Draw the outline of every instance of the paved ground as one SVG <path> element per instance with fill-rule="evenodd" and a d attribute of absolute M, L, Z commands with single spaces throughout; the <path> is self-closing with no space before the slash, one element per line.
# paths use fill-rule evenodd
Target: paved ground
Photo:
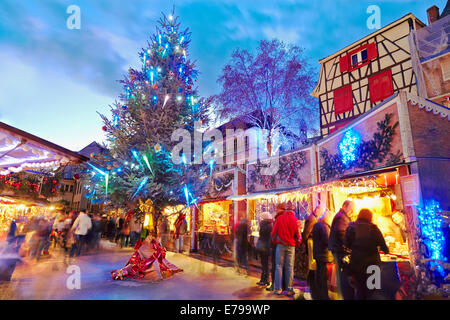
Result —
<path fill-rule="evenodd" d="M 16 268 L 10 283 L 0 283 L 0 299 L 62 299 L 66 300 L 77 299 L 104 299 L 108 300 L 145 299 L 180 299 L 197 300 L 220 299 L 252 299 L 256 300 L 279 299 L 290 299 L 283 296 L 277 296 L 256 285 L 257 279 L 256 269 L 248 276 L 239 275 L 235 273 L 233 266 L 224 262 L 216 266 L 200 255 L 177 254 L 170 252 L 166 255 L 169 261 L 182 268 L 184 272 L 176 274 L 172 278 L 156 283 L 143 282 L 138 280 L 115 281 L 111 279 L 110 271 L 124 266 L 131 254 L 132 249 L 111 249 L 69 260 L 62 255 L 57 253 L 50 258 L 37 262 L 26 262 Z M 65 273 L 69 265 L 76 265 L 80 267 L 81 273 L 81 289 L 67 289 L 66 282 L 70 274 Z"/>

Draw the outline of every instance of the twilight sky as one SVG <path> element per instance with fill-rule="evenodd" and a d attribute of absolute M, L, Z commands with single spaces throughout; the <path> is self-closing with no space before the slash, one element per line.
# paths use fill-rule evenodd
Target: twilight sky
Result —
<path fill-rule="evenodd" d="M 189 27 L 192 34 L 190 53 L 201 73 L 198 81 L 200 94 L 206 96 L 217 93 L 219 89 L 216 83 L 219 73 L 228 60 L 232 51 L 238 47 L 251 50 L 256 47 L 258 40 L 276 38 L 299 45 L 304 48 L 311 64 L 319 70 L 318 60 L 374 31 L 367 28 L 367 7 L 374 4 L 380 6 L 382 27 L 410 12 L 426 23 L 426 9 L 435 4 L 442 10 L 447 0 L 369 0 L 326 0 L 320 1 L 300 0 L 127 0 L 0 0 L 0 120 L 65 147 L 77 151 L 93 141 L 103 140 L 102 123 L 97 112 L 109 114 L 109 106 L 120 95 L 121 87 L 117 82 L 130 66 L 139 67 L 138 51 L 145 46 L 162 11 L 168 14 L 174 4 L 183 27 Z M 66 29 L 67 7 L 73 4 L 81 8 L 81 30 Z"/>

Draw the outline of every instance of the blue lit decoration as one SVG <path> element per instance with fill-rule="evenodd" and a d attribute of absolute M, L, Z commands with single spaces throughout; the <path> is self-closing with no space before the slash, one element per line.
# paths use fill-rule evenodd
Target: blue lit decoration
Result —
<path fill-rule="evenodd" d="M 444 256 L 445 242 L 443 231 L 443 219 L 439 213 L 441 210 L 438 202 L 433 200 L 425 205 L 425 208 L 417 207 L 418 211 L 418 217 L 422 240 L 428 250 L 427 254 L 429 259 L 441 261 L 446 261 L 446 257 Z M 443 270 L 441 266 L 433 262 L 431 262 L 441 274 L 443 274 Z"/>
<path fill-rule="evenodd" d="M 357 160 L 359 152 L 359 146 L 361 142 L 361 137 L 356 131 L 352 130 L 348 130 L 344 135 L 343 139 L 339 142 L 339 151 L 342 159 L 342 163 L 347 166 L 348 166 Z"/>
<path fill-rule="evenodd" d="M 118 126 L 120 118 L 119 119 L 119 115 L 115 114 L 114 113 L 113 122 L 113 126 L 116 127 Z"/>
<path fill-rule="evenodd" d="M 140 182 L 137 189 L 133 195 L 131 199 L 133 199 L 141 190 L 145 185 L 147 183 L 148 179 L 148 178 L 146 175 Z"/>
<path fill-rule="evenodd" d="M 186 196 L 186 202 L 188 206 L 189 204 L 189 192 L 187 186 L 184 187 L 185 198 Z"/>

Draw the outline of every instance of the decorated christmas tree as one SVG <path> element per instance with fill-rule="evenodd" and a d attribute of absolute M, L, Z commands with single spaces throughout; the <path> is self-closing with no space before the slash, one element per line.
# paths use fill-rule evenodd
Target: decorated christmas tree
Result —
<path fill-rule="evenodd" d="M 111 202 L 121 206 L 126 201 L 141 199 L 145 201 L 150 199 L 153 204 L 155 223 L 165 207 L 182 204 L 186 206 L 193 205 L 204 190 L 209 172 L 204 164 L 190 164 L 190 159 L 180 163 L 173 163 L 171 156 L 172 149 L 178 142 L 171 139 L 172 133 L 177 129 L 186 129 L 194 136 L 194 122 L 206 124 L 208 119 L 206 115 L 208 101 L 199 98 L 196 87 L 196 80 L 198 73 L 188 56 L 188 49 L 190 41 L 190 33 L 187 28 L 182 32 L 177 18 L 172 15 L 164 16 L 159 20 L 155 33 L 140 54 L 142 65 L 140 70 L 130 69 L 127 76 L 121 81 L 125 93 L 120 96 L 120 100 L 111 107 L 112 117 L 101 115 L 104 122 L 103 129 L 107 134 L 106 150 L 100 154 L 94 155 L 85 172 L 89 177 L 88 196 L 93 200 Z"/>

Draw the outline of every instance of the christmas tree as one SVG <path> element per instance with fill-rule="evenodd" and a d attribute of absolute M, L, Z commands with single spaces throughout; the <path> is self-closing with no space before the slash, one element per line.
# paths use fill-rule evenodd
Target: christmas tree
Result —
<path fill-rule="evenodd" d="M 208 171 L 204 164 L 189 165 L 190 160 L 177 164 L 172 161 L 171 151 L 178 142 L 171 139 L 172 133 L 177 129 L 186 129 L 194 136 L 194 122 L 207 124 L 207 100 L 199 98 L 195 84 L 198 72 L 188 57 L 188 49 L 190 41 L 190 33 L 187 29 L 181 32 L 177 17 L 163 15 L 147 47 L 140 52 L 143 67 L 139 70 L 130 69 L 127 76 L 121 81 L 125 91 L 111 108 L 112 118 L 101 115 L 104 122 L 103 129 L 107 134 L 106 150 L 98 155 L 94 155 L 85 173 L 90 176 L 90 183 L 88 187 L 88 195 L 92 200 L 107 201 L 120 205 L 129 200 L 149 199 L 153 202 L 154 214 L 153 221 L 157 221 L 165 207 L 183 204 L 187 206 L 194 204 L 205 188 Z"/>

